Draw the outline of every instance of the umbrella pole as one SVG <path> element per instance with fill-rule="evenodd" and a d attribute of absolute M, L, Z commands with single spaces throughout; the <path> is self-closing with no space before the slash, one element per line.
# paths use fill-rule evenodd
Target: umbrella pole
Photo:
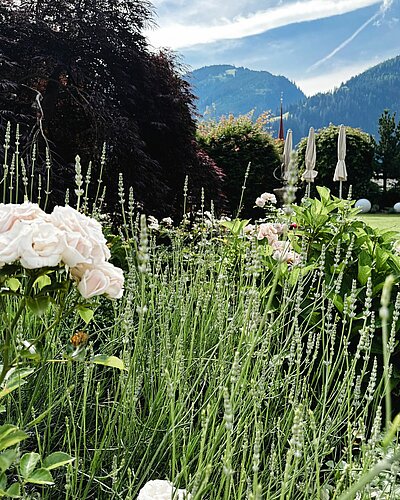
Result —
<path fill-rule="evenodd" d="M 340 179 L 339 184 L 339 198 L 342 199 L 342 182 Z"/>

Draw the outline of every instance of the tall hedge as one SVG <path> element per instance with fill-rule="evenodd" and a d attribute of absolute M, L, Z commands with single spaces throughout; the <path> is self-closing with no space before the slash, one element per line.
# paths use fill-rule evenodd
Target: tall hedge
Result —
<path fill-rule="evenodd" d="M 197 135 L 199 144 L 225 173 L 225 179 L 224 190 L 227 196 L 230 213 L 235 214 L 239 205 L 247 165 L 251 162 L 249 174 L 243 200 L 244 209 L 242 215 L 251 214 L 255 199 L 263 192 L 271 192 L 275 188 L 280 186 L 280 182 L 274 177 L 274 172 L 280 165 L 279 153 L 271 136 L 265 129 L 266 117 L 264 116 L 254 122 L 249 115 L 236 117 L 232 116 L 222 117 L 220 121 L 207 121 L 199 124 Z"/>

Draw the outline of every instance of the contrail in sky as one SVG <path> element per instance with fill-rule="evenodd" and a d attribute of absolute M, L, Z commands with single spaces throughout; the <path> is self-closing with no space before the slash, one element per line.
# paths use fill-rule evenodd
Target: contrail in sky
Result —
<path fill-rule="evenodd" d="M 307 72 L 311 71 L 317 68 L 333 57 L 350 43 L 370 24 L 376 19 L 381 16 L 392 6 L 393 0 L 384 0 L 379 10 L 369 19 L 361 26 L 348 38 L 339 45 L 326 56 L 315 63 L 307 69 Z"/>

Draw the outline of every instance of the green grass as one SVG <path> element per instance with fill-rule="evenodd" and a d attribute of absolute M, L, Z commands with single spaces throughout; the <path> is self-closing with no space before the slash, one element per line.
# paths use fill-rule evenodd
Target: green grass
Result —
<path fill-rule="evenodd" d="M 383 230 L 391 230 L 400 232 L 400 214 L 365 214 L 358 216 L 361 218 L 372 227 Z"/>

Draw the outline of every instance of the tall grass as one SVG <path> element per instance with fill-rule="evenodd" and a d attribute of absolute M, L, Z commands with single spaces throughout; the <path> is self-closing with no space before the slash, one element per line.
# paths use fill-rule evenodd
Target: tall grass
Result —
<path fill-rule="evenodd" d="M 371 300 L 363 304 L 363 328 L 358 332 L 355 355 L 349 349 L 357 297 L 355 291 L 343 299 L 347 310 L 340 321 L 331 298 L 346 270 L 345 266 L 335 282 L 325 283 L 323 254 L 314 270 L 300 266 L 289 272 L 279 272 L 282 294 L 271 296 L 280 263 L 271 271 L 264 269 L 255 243 L 245 242 L 246 252 L 236 252 L 236 239 L 208 231 L 202 221 L 197 238 L 186 230 L 187 220 L 177 230 L 171 230 L 167 241 L 159 242 L 142 217 L 140 224 L 129 209 L 121 232 L 127 269 L 125 297 L 119 301 L 95 300 L 95 318 L 86 328 L 79 316 L 66 316 L 42 345 L 43 354 L 35 372 L 19 390 L 7 395 L 2 420 L 17 424 L 29 433 L 30 438 L 20 446 L 27 450 L 37 450 L 44 455 L 60 448 L 77 459 L 56 477 L 55 487 L 37 488 L 42 498 L 89 499 L 135 499 L 141 487 L 150 479 L 169 479 L 174 485 L 188 489 L 195 500 L 284 499 L 342 499 L 399 498 L 398 471 L 394 464 L 395 440 L 382 447 L 382 420 L 387 419 L 382 409 L 385 385 L 377 376 L 380 368 L 371 350 L 378 312 L 371 310 Z M 72 335 L 83 328 L 89 333 L 88 353 L 99 352 L 121 356 L 127 369 L 121 372 L 89 362 L 71 362 L 62 357 Z M 35 340 L 39 320 L 25 316 L 25 330 L 19 332 L 20 338 Z M 368 299 L 372 285 L 368 281 L 366 294 Z M 391 359 L 385 359 L 387 370 Z M 344 494 L 351 487 L 350 497 Z"/>

